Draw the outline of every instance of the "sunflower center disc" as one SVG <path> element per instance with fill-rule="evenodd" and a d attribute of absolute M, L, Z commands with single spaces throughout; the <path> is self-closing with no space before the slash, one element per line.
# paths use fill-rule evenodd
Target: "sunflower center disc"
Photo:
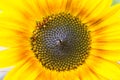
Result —
<path fill-rule="evenodd" d="M 86 25 L 82 23 L 81 22 L 78 18 L 66 13 L 61 13 L 57 14 L 51 15 L 43 19 L 42 24 L 41 22 L 37 22 L 37 28 L 34 30 L 33 35 L 31 38 L 32 49 L 35 54 L 36 57 L 41 63 L 44 67 L 51 70 L 62 71 L 66 71 L 75 69 L 79 66 L 83 64 L 89 53 L 90 47 L 90 35 Z"/>

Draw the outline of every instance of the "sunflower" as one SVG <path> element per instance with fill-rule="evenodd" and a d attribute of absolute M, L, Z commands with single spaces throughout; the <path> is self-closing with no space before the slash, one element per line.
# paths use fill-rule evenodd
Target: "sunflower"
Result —
<path fill-rule="evenodd" d="M 120 66 L 118 63 L 120 60 L 120 4 L 115 5 L 111 7 L 112 0 L 9 0 L 5 1 L 1 0 L 0 3 L 0 46 L 5 48 L 5 50 L 0 51 L 0 68 L 3 68 L 13 66 L 14 68 L 5 76 L 4 80 L 120 80 Z"/>

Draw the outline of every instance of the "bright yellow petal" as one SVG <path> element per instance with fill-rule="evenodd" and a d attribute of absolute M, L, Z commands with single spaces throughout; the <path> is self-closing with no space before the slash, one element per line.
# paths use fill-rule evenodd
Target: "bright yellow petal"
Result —
<path fill-rule="evenodd" d="M 28 3 L 30 2 L 26 0 L 24 1 L 25 0 L 13 1 L 9 0 L 6 2 L 7 1 L 3 1 L 0 3 L 1 7 L 0 5 L 0 10 L 1 10 L 3 11 L 0 16 L 1 20 L 0 18 L 0 23 L 2 28 L 14 29 L 15 30 L 26 31 L 31 33 L 34 29 L 36 26 L 36 21 L 38 21 L 42 20 L 42 19 L 45 14 L 46 13 L 42 13 L 41 14 L 42 10 L 40 11 L 38 7 L 38 5 L 33 5 L 37 3 L 37 2 L 33 0 L 32 4 Z M 9 14 L 8 12 L 9 9 Z"/>
<path fill-rule="evenodd" d="M 7 30 L 3 29 L 5 30 L 0 30 L 0 46 L 7 47 L 15 47 L 13 48 L 17 47 L 24 46 L 26 47 L 29 46 L 30 42 L 29 44 L 29 37 L 28 39 L 29 35 L 29 33 L 27 37 L 25 34 L 28 34 L 23 32 L 13 30 L 9 30 L 5 29 Z"/>
<path fill-rule="evenodd" d="M 92 43 L 91 47 L 94 49 L 110 50 L 113 50 L 110 52 L 115 52 L 113 51 L 117 52 L 117 49 L 119 52 L 120 48 L 119 45 L 120 47 L 120 35 L 119 37 L 120 33 L 120 30 L 119 25 L 120 27 L 120 22 L 117 22 L 110 25 L 106 26 L 104 26 L 102 27 L 92 32 L 91 31 L 91 36 L 95 36 L 93 37 L 92 38 Z"/>
<path fill-rule="evenodd" d="M 23 59 L 27 58 L 28 54 L 30 54 L 30 51 L 24 49 L 23 51 L 18 48 L 7 48 L 9 49 L 0 51 L 0 66 L 1 68 L 6 67 L 8 67 L 14 65 L 22 60 L 25 60 Z"/>
<path fill-rule="evenodd" d="M 34 60 L 30 58 L 26 59 L 28 58 L 24 59 L 23 63 L 22 61 L 20 65 L 19 63 L 14 69 L 9 72 L 8 73 L 5 77 L 5 79 L 3 80 L 35 80 L 35 79 L 38 75 L 41 71 L 42 73 L 42 71 L 38 63 Z"/>
<path fill-rule="evenodd" d="M 108 79 L 109 80 L 109 79 L 112 80 L 119 80 L 120 72 L 120 67 L 117 63 L 116 61 L 116 63 L 114 62 L 109 61 L 99 57 L 95 56 L 90 55 L 92 56 L 89 58 L 90 59 L 86 61 L 86 63 L 90 68 L 91 66 L 91 69 L 97 73 L 97 74 L 102 76 Z M 95 62 L 96 60 L 96 64 Z"/>
<path fill-rule="evenodd" d="M 63 75 L 60 76 L 62 76 L 64 80 L 80 80 L 79 76 L 77 74 L 76 75 L 74 71 L 69 71 L 67 72 L 63 72 Z"/>
<path fill-rule="evenodd" d="M 119 48 L 120 44 L 120 43 L 119 39 L 117 42 L 117 40 L 109 41 L 104 41 L 104 40 L 100 42 L 93 43 L 92 46 L 93 49 L 97 49 L 110 50 L 120 50 L 120 46 Z"/>
<path fill-rule="evenodd" d="M 98 1 L 94 0 L 90 1 L 89 0 L 85 0 L 86 2 L 82 8 L 81 10 L 80 8 L 80 11 L 78 15 L 79 15 L 81 20 L 84 22 L 88 22 L 89 20 L 93 20 L 95 16 L 95 19 L 97 17 L 98 19 L 99 16 L 104 14 L 104 10 L 106 12 L 107 9 L 111 6 L 112 0 L 96 0 Z M 94 3 L 94 4 L 93 5 L 93 3 Z"/>
<path fill-rule="evenodd" d="M 41 73 L 41 70 L 38 76 L 37 76 L 35 80 L 45 80 L 49 79 L 50 80 L 55 80 L 51 78 L 51 73 L 47 71 L 42 71 Z"/>
<path fill-rule="evenodd" d="M 120 14 L 120 4 L 114 6 L 109 9 L 108 12 L 105 15 L 102 15 L 102 17 L 99 17 L 98 18 L 96 17 L 96 20 L 94 19 L 90 23 L 91 25 L 89 26 L 89 29 L 92 31 L 95 32 L 95 31 L 98 31 L 101 30 L 101 32 L 106 30 L 104 30 L 105 27 L 110 27 L 115 25 L 116 26 L 116 25 L 120 25 L 119 14 Z M 99 19 L 97 20 L 97 19 Z M 103 30 L 102 30 L 103 29 Z"/>
<path fill-rule="evenodd" d="M 90 54 L 96 56 L 100 57 L 104 59 L 109 60 L 116 62 L 120 60 L 120 53 L 119 55 L 120 51 L 120 50 L 110 50 L 96 49 L 92 49 Z"/>
<path fill-rule="evenodd" d="M 46 79 L 53 80 L 65 80 L 64 75 L 63 73 L 65 72 L 60 72 L 52 71 L 48 69 L 47 69 L 42 66 L 41 70 L 43 71 L 40 71 L 39 75 L 37 76 L 35 80 L 48 80 Z"/>
<path fill-rule="evenodd" d="M 82 67 L 81 65 L 80 68 L 78 71 L 77 76 L 79 76 L 79 80 L 106 80 L 104 78 L 99 75 L 95 73 L 93 73 L 95 72 L 90 69 L 93 67 L 89 68 L 85 63 Z"/>
<path fill-rule="evenodd" d="M 42 4 L 42 3 L 46 4 L 47 8 L 51 15 L 52 14 L 62 12 L 66 11 L 65 10 L 66 2 L 66 0 L 43 0 L 45 1 L 41 0 L 42 2 L 39 3 Z"/>

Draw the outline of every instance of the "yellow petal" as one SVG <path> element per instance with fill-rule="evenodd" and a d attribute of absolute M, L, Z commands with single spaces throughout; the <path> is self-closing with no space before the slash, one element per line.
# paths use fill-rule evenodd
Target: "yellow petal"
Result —
<path fill-rule="evenodd" d="M 84 0 L 87 1 L 84 6 L 83 6 L 81 10 L 82 10 L 78 15 L 81 17 L 80 18 L 83 22 L 87 22 L 91 20 L 92 20 L 97 17 L 97 18 L 101 16 L 103 13 L 104 15 L 104 11 L 105 11 L 111 6 L 112 0 L 96 0 L 98 1 L 94 0 L 90 1 L 88 0 Z M 83 15 L 80 14 L 83 13 Z M 93 3 L 94 3 L 94 4 L 93 5 Z M 80 15 L 81 15 L 82 16 L 80 16 Z"/>
<path fill-rule="evenodd" d="M 120 21 L 112 24 L 111 24 L 103 26 L 100 27 L 102 28 L 99 28 L 91 32 L 91 36 L 95 36 L 91 38 L 94 40 L 100 40 L 105 39 L 103 40 L 110 41 L 116 39 L 120 39 L 119 34 L 120 34 L 119 30 L 120 31 L 119 25 L 120 27 Z"/>
<path fill-rule="evenodd" d="M 31 48 L 30 44 L 30 40 L 29 35 L 25 35 L 25 33 L 17 31 L 4 30 L 0 30 L 0 34 L 1 32 L 0 36 L 1 40 L 0 38 L 0 46 L 6 47 L 9 48 L 18 48 L 22 50 L 26 50 Z"/>
<path fill-rule="evenodd" d="M 101 58 L 109 60 L 114 61 L 116 62 L 120 60 L 120 53 L 119 55 L 120 51 L 120 50 L 110 50 L 96 49 L 92 49 L 90 54 L 96 56 L 101 57 Z"/>
<path fill-rule="evenodd" d="M 36 77 L 39 73 L 41 71 L 40 68 L 39 69 L 36 63 L 36 61 L 35 61 L 29 57 L 29 58 L 26 57 L 23 61 L 22 59 L 20 63 L 16 65 L 16 67 L 9 72 L 8 73 L 7 75 L 6 75 L 4 80 L 30 80 L 31 77 L 31 80 L 35 80 Z"/>
<path fill-rule="evenodd" d="M 117 22 L 115 25 L 115 23 L 112 25 L 102 27 L 99 29 L 92 32 L 91 31 L 91 36 L 94 36 L 90 38 L 92 38 L 92 43 L 91 47 L 95 49 L 111 50 L 120 50 L 120 46 L 119 48 L 120 42 L 120 35 L 119 37 L 120 33 L 120 27 L 119 29 L 120 23 Z"/>
<path fill-rule="evenodd" d="M 45 80 L 49 79 L 50 80 L 55 80 L 51 78 L 51 76 L 50 72 L 44 71 L 43 71 L 40 73 L 39 74 L 36 78 L 35 80 Z M 55 77 L 55 76 L 54 75 L 54 77 Z"/>
<path fill-rule="evenodd" d="M 95 56 L 90 55 L 92 56 L 88 58 L 90 59 L 86 61 L 86 63 L 90 68 L 91 66 L 91 68 L 96 74 L 100 75 L 109 80 L 109 79 L 112 80 L 119 80 L 120 72 L 120 67 L 117 63 L 116 61 L 116 63 L 114 62 L 109 61 L 99 57 Z"/>
<path fill-rule="evenodd" d="M 32 32 L 34 29 L 36 25 L 36 21 L 40 21 L 43 17 L 42 10 L 40 12 L 38 5 L 36 5 L 37 2 L 33 0 L 33 3 L 31 4 L 30 5 L 29 1 L 25 0 L 26 1 L 22 0 L 16 1 L 12 0 L 8 0 L 7 2 L 5 1 L 3 1 L 0 3 L 1 7 L 0 5 L 0 10 L 1 10 L 3 11 L 1 15 L 0 16 L 1 20 L 0 18 L 0 23 L 2 26 L 0 27 L 11 29 L 17 30 L 15 29 L 22 31 Z M 9 13 L 8 11 L 9 9 Z M 45 13 L 44 14 L 45 16 Z"/>
<path fill-rule="evenodd" d="M 50 13 L 51 14 L 57 13 L 65 11 L 66 1 L 67 0 L 44 0 L 46 1 L 40 0 L 45 3 L 48 9 L 48 10 Z"/>
<path fill-rule="evenodd" d="M 105 42 L 95 43 L 91 46 L 93 49 L 97 49 L 110 50 L 120 50 L 120 41 L 116 42 Z"/>
<path fill-rule="evenodd" d="M 75 71 L 71 71 L 67 72 L 64 72 L 62 76 L 64 80 L 68 80 L 66 79 L 71 80 L 80 80 L 79 76 L 78 75 L 73 72 Z"/>
<path fill-rule="evenodd" d="M 0 51 L 0 66 L 1 68 L 11 66 L 16 64 L 22 60 L 24 60 L 27 56 L 28 58 L 28 54 L 30 54 L 30 51 L 24 49 L 23 52 L 21 49 L 17 48 L 7 48 L 9 49 Z"/>
<path fill-rule="evenodd" d="M 110 8 L 108 12 L 104 15 L 101 16 L 103 17 L 97 17 L 99 18 L 95 17 L 97 18 L 95 19 L 99 19 L 97 20 L 93 19 L 90 23 L 93 25 L 89 26 L 89 28 L 90 30 L 96 32 L 94 31 L 98 31 L 106 28 L 107 26 L 107 28 L 115 25 L 116 26 L 116 25 L 120 25 L 120 19 L 119 21 L 120 15 L 119 17 L 120 11 L 120 4 L 116 5 Z M 118 28 L 119 28 L 119 27 L 115 27 Z M 104 29 L 103 31 L 105 31 Z"/>
<path fill-rule="evenodd" d="M 80 67 L 78 71 L 77 76 L 79 76 L 79 80 L 104 80 L 106 79 L 102 79 L 104 78 L 99 75 L 95 73 L 93 73 L 95 72 L 91 70 L 92 67 L 87 66 L 89 65 L 84 64 L 81 66 Z"/>
<path fill-rule="evenodd" d="M 112 35 L 111 33 L 107 33 L 99 36 L 102 36 L 95 39 L 93 37 L 93 40 L 91 46 L 93 49 L 97 49 L 110 50 L 120 50 L 120 46 L 119 48 L 120 44 L 120 36 L 119 38 L 120 32 L 112 32 Z"/>

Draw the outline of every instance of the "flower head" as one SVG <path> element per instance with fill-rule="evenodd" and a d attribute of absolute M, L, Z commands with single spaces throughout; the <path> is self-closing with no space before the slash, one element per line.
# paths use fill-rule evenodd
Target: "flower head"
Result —
<path fill-rule="evenodd" d="M 120 59 L 120 27 L 119 29 L 120 23 L 120 4 L 114 5 L 116 6 L 111 6 L 112 0 L 96 0 L 98 1 L 92 0 L 90 1 L 88 0 L 33 0 L 29 1 L 29 0 L 10 0 L 6 1 L 1 1 L 0 6 L 0 46 L 5 48 L 5 50 L 0 51 L 0 67 L 2 68 L 11 66 L 15 67 L 6 75 L 5 80 L 108 80 L 110 79 L 115 80 L 119 80 L 120 72 L 120 65 L 117 63 Z"/>

